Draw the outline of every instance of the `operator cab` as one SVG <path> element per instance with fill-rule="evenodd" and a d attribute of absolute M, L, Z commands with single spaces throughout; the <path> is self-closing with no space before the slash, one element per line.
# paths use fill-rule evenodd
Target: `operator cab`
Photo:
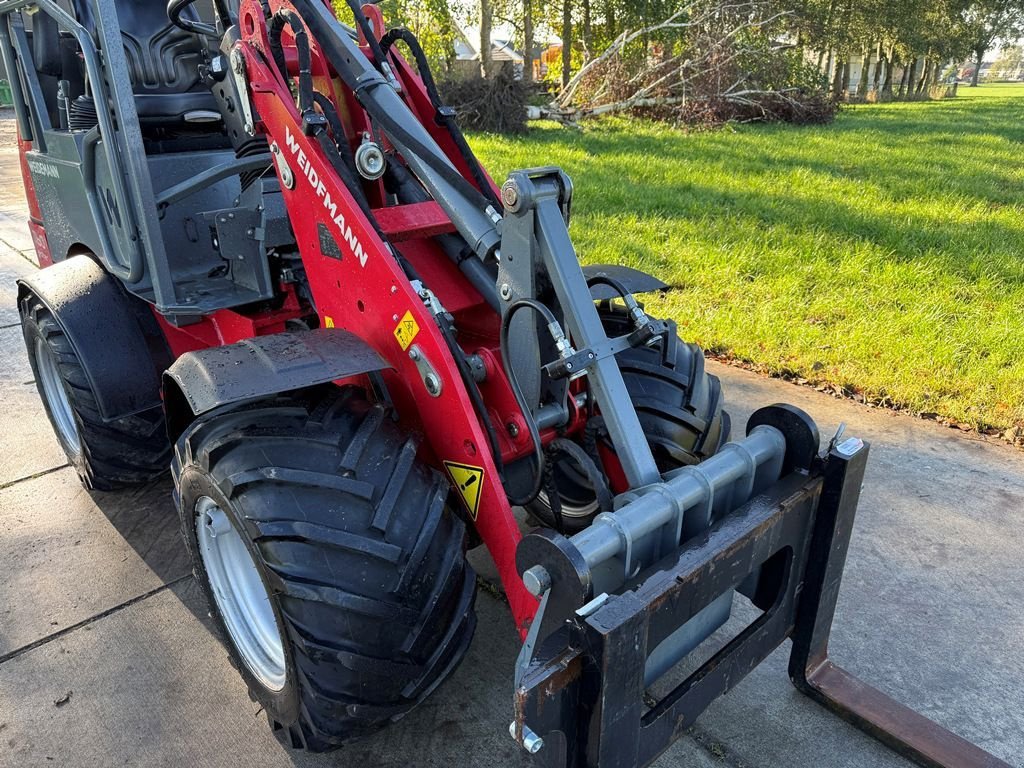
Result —
<path fill-rule="evenodd" d="M 162 2 L 117 2 L 117 13 L 136 110 L 145 134 L 156 135 L 160 132 L 222 133 L 223 121 L 212 93 L 201 78 L 200 69 L 210 56 L 204 39 L 171 23 Z M 96 123 L 95 103 L 88 87 L 86 70 L 74 36 L 61 31 L 56 19 L 42 11 L 32 15 L 31 35 L 33 56 L 52 124 L 61 128 L 87 129 Z M 73 0 L 66 8 L 95 40 L 100 40 L 95 11 L 89 0 Z M 190 6 L 182 13 L 186 19 L 200 21 L 200 14 Z"/>
<path fill-rule="evenodd" d="M 12 14 L 9 39 L 0 39 L 7 68 L 21 75 L 11 78 L 22 137 L 31 140 L 25 162 L 36 189 L 50 253 L 56 262 L 78 253 L 91 253 L 133 293 L 153 304 L 172 321 L 182 325 L 215 310 L 280 301 L 280 275 L 301 279 L 301 267 L 265 139 L 246 134 L 238 108 L 240 85 L 226 69 L 218 38 L 223 28 L 209 0 L 173 3 L 174 21 L 162 0 L 47 0 Z M 116 15 L 119 31 L 101 20 Z"/>

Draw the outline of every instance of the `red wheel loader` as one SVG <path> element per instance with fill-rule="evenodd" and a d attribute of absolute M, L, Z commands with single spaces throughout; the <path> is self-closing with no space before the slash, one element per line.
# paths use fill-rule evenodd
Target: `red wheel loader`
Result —
<path fill-rule="evenodd" d="M 184 539 L 224 644 L 278 738 L 291 747 L 323 752 L 394 721 L 440 686 L 463 657 L 474 630 L 475 575 L 465 559 L 466 547 L 484 544 L 494 559 L 521 639 L 510 731 L 526 752 L 547 766 L 619 768 L 649 765 L 708 707 L 778 646 L 792 641 L 790 675 L 797 688 L 924 766 L 998 766 L 1001 762 L 851 677 L 828 659 L 828 639 L 869 446 L 852 436 L 823 443 L 810 416 L 788 405 L 759 409 L 732 442 L 719 382 L 705 371 L 701 350 L 678 339 L 674 323 L 650 316 L 636 296 L 667 287 L 656 277 L 616 265 L 580 266 L 569 235 L 574 186 L 559 168 L 514 171 L 499 188 L 481 167 L 439 94 L 416 38 L 404 29 L 387 30 L 376 6 L 348 3 L 355 26 L 343 25 L 323 0 L 216 0 L 203 12 L 190 1 L 0 0 L 0 51 L 12 84 L 31 227 L 42 271 L 20 283 L 19 306 L 35 379 L 59 440 L 87 488 L 111 489 L 146 481 L 171 468 Z M 725 623 L 738 599 L 753 604 L 759 617 L 658 701 L 645 693 Z M 515 507 L 524 507 L 537 527 L 523 536 Z"/>

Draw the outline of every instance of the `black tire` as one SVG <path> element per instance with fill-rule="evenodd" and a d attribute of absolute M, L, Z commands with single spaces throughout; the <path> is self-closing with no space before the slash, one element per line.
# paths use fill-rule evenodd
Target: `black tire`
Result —
<path fill-rule="evenodd" d="M 442 683 L 461 661 L 475 629 L 475 574 L 464 560 L 465 525 L 448 509 L 448 481 L 416 460 L 417 441 L 401 434 L 383 406 L 370 404 L 361 390 L 349 387 L 280 397 L 203 416 L 177 441 L 173 470 L 183 534 L 218 631 L 253 698 L 264 708 L 275 735 L 288 747 L 320 752 L 374 731 L 405 714 Z M 199 550 L 196 528 L 196 505 L 206 495 L 222 508 L 249 550 L 271 602 L 285 653 L 285 679 L 282 690 L 274 691 L 256 678 L 233 642 L 218 607 Z"/>
<path fill-rule="evenodd" d="M 699 346 L 685 343 L 677 337 L 675 323 L 670 323 L 670 334 L 656 345 L 627 349 L 617 356 L 620 370 L 659 469 L 663 472 L 698 463 L 715 454 L 730 437 L 731 421 L 724 408 L 721 384 L 717 377 L 706 372 L 704 355 Z M 563 508 L 562 525 L 567 532 L 576 532 L 588 526 L 598 510 L 592 488 L 571 459 L 560 457 L 552 470 Z M 632 321 L 623 308 L 605 303 L 601 305 L 600 312 L 607 334 L 613 338 L 632 332 Z M 542 494 L 526 508 L 534 518 L 549 524 L 554 516 L 546 494 Z"/>
<path fill-rule="evenodd" d="M 70 462 L 87 488 L 106 491 L 148 482 L 165 473 L 170 465 L 171 453 L 162 407 L 155 407 L 134 415 L 106 422 L 101 417 L 96 397 L 79 356 L 51 311 L 31 292 L 21 300 L 23 332 L 36 385 L 55 433 Z M 66 395 L 77 436 L 77 444 L 59 426 L 54 410 L 60 404 L 52 404 L 45 388 L 41 371 L 46 371 L 47 361 L 39 358 L 41 354 L 50 356 L 55 368 L 60 387 Z"/>

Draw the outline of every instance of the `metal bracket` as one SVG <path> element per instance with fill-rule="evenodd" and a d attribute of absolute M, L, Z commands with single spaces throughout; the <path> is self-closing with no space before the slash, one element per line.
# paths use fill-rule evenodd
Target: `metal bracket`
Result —
<path fill-rule="evenodd" d="M 245 132 L 251 136 L 255 135 L 255 122 L 251 103 L 249 97 L 246 66 L 244 55 L 239 47 L 235 47 L 231 52 L 230 56 L 232 77 L 235 81 L 241 109 L 243 114 Z"/>
<path fill-rule="evenodd" d="M 293 173 L 278 144 L 274 141 L 270 147 L 271 152 L 278 167 L 284 186 L 290 190 L 295 188 L 295 178 Z"/>
<path fill-rule="evenodd" d="M 424 385 L 428 393 L 433 397 L 440 397 L 443 387 L 442 380 L 419 345 L 414 344 L 410 348 L 408 354 L 410 358 L 416 365 Z"/>

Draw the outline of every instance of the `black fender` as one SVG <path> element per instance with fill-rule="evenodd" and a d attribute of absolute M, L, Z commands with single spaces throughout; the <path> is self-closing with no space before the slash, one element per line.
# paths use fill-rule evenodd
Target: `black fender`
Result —
<path fill-rule="evenodd" d="M 125 291 L 121 284 L 88 255 L 77 255 L 18 280 L 18 304 L 24 317 L 29 293 L 36 296 L 52 313 L 74 348 L 92 388 L 101 417 L 109 422 L 160 406 L 161 375 L 173 358 L 150 305 Z"/>
<path fill-rule="evenodd" d="M 391 367 L 372 347 L 353 333 L 340 329 L 318 329 L 260 336 L 233 344 L 184 353 L 168 368 L 163 377 L 163 398 L 169 437 L 175 442 L 196 417 L 222 406 L 257 400 L 283 392 L 292 391 L 358 375 L 381 371 Z"/>
<path fill-rule="evenodd" d="M 582 268 L 585 278 L 589 280 L 599 275 L 603 275 L 614 279 L 623 285 L 626 290 L 633 294 L 638 294 L 666 290 L 670 287 L 660 279 L 642 271 L 621 265 L 587 265 Z M 612 287 L 602 284 L 598 284 L 591 287 L 591 293 L 596 300 L 609 300 L 618 298 L 618 294 Z"/>

